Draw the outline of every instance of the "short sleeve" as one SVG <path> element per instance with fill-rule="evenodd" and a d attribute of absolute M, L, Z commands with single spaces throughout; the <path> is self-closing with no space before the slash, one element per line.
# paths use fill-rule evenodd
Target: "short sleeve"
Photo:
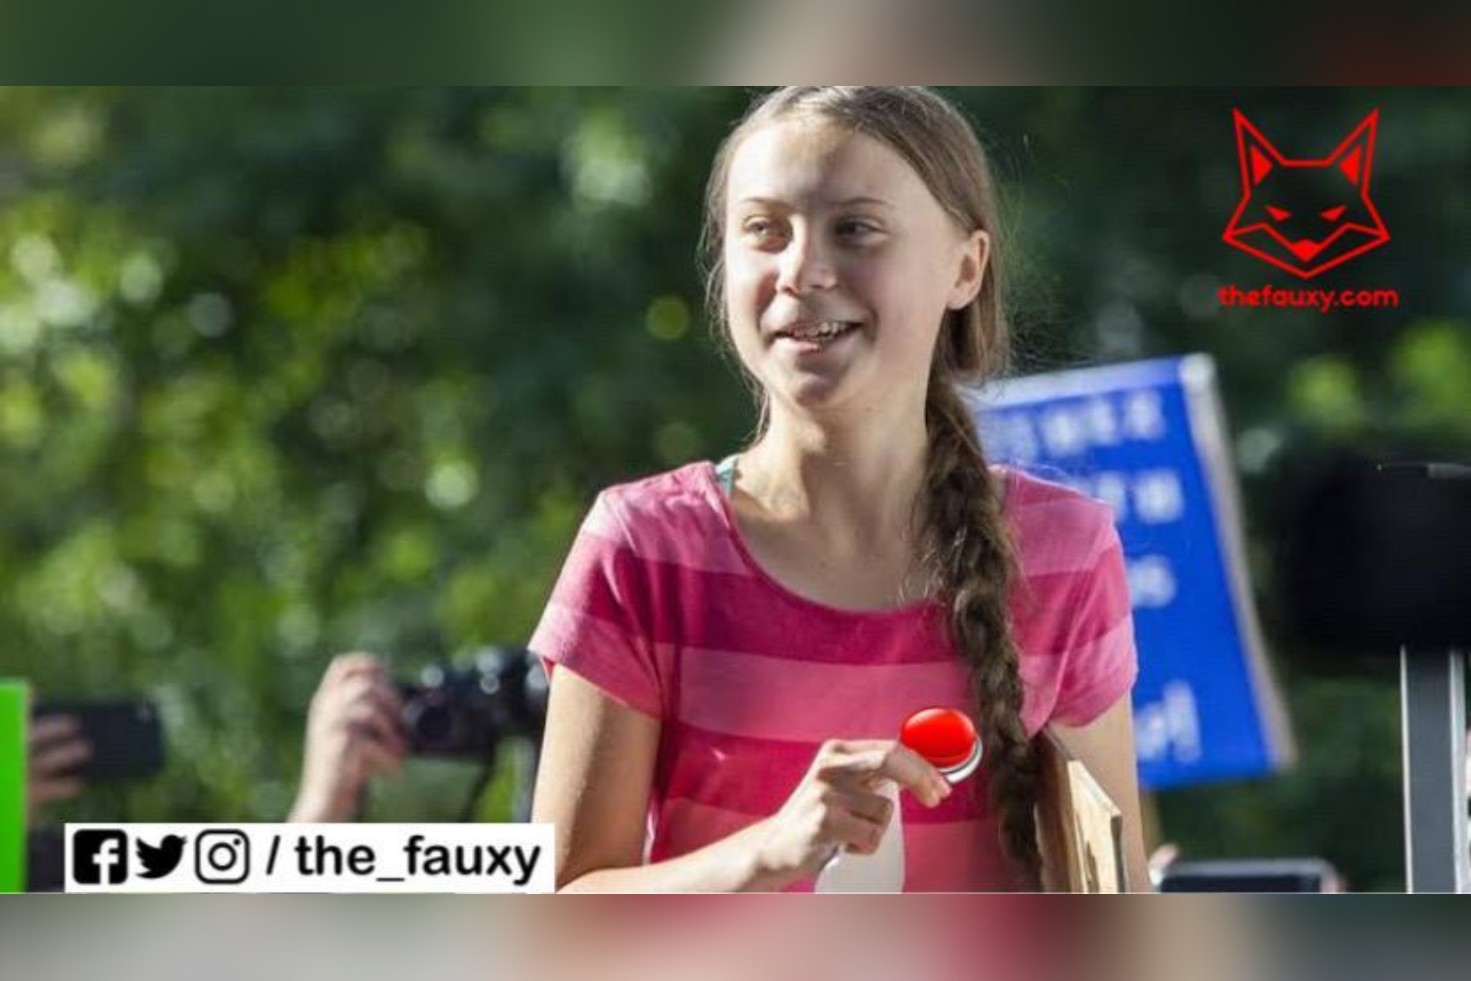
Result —
<path fill-rule="evenodd" d="M 571 669 L 622 703 L 652 716 L 663 716 L 664 686 L 654 653 L 647 572 L 633 548 L 615 502 L 606 491 L 598 497 L 579 530 L 529 646 L 545 661 L 550 676 L 557 664 Z"/>
<path fill-rule="evenodd" d="M 1089 724 L 1131 690 L 1139 672 L 1122 545 L 1112 521 L 1105 518 L 1099 531 L 1095 555 L 1072 593 L 1062 669 L 1051 720 L 1077 727 Z"/>

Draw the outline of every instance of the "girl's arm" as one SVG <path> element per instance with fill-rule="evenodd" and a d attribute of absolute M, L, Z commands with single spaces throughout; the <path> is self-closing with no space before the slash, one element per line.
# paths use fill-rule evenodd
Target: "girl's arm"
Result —
<path fill-rule="evenodd" d="M 579 675 L 559 665 L 554 671 L 531 820 L 556 825 L 556 887 L 561 892 L 731 892 L 774 887 L 756 870 L 754 836 L 763 833 L 759 823 L 699 850 L 668 861 L 642 865 L 646 822 L 660 733 L 660 720 L 616 701 Z"/>
<path fill-rule="evenodd" d="M 1054 723 L 1052 727 L 1068 748 L 1086 767 L 1122 813 L 1124 858 L 1130 890 L 1137 892 L 1152 892 L 1144 844 L 1138 786 L 1131 699 L 1125 695 L 1093 722 L 1083 727 L 1069 727 Z"/>

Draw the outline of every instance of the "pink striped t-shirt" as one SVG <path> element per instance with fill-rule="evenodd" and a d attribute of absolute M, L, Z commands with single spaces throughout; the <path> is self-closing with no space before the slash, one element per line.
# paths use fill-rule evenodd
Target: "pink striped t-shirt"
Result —
<path fill-rule="evenodd" d="M 777 811 L 803 776 L 824 739 L 896 739 L 903 719 L 921 707 L 952 706 L 973 712 L 967 678 L 938 603 L 931 600 L 883 611 L 847 611 L 810 600 L 781 585 L 755 561 L 742 540 L 712 463 L 703 461 L 603 491 L 585 518 L 530 645 L 547 663 L 567 666 L 620 702 L 661 720 L 661 734 L 648 820 L 647 860 L 657 862 L 697 850 Z M 1006 514 L 1022 573 L 1010 606 L 1025 692 L 1023 722 L 1029 734 L 1054 721 L 1073 726 L 1087 724 L 1129 692 L 1138 671 L 1121 546 L 1107 506 L 1070 489 L 1000 466 Z M 933 810 L 901 793 L 907 891 L 991 891 L 1012 887 L 987 797 L 986 765 Z M 814 880 L 806 878 L 789 889 L 810 892 Z"/>

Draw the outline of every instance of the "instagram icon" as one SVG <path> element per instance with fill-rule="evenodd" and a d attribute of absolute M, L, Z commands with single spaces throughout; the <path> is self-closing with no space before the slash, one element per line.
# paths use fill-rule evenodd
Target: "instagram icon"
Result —
<path fill-rule="evenodd" d="M 220 885 L 236 885 L 241 883 L 249 876 L 250 858 L 249 840 L 243 831 L 231 829 L 202 831 L 195 839 L 195 858 L 196 876 L 201 883 Z"/>

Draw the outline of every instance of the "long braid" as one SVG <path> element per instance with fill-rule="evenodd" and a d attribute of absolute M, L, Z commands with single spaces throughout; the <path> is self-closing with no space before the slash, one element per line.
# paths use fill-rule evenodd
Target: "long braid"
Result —
<path fill-rule="evenodd" d="M 1011 545 L 1005 529 L 998 481 L 988 468 L 967 409 L 948 378 L 933 378 L 925 411 L 930 440 L 923 495 L 922 559 L 935 594 L 944 598 L 951 632 L 968 673 L 990 777 L 989 794 L 1005 850 L 1016 866 L 1022 889 L 1041 889 L 1041 865 L 1034 809 L 1038 798 L 1039 766 L 1021 718 L 1023 691 L 1007 605 L 1015 565 Z"/>

